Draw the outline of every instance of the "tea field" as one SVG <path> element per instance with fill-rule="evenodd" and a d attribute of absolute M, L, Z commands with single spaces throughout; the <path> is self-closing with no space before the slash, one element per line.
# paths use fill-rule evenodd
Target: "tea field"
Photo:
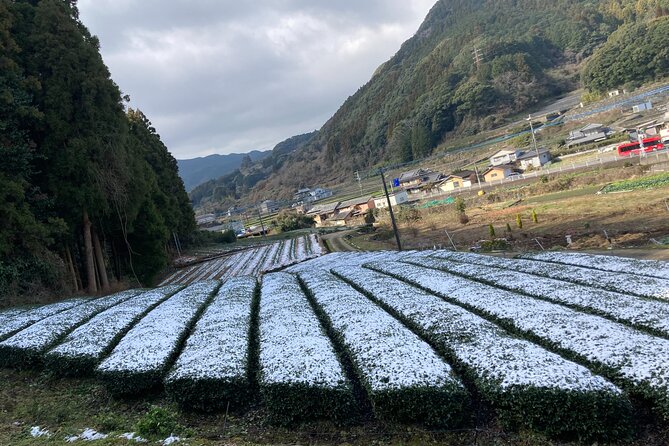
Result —
<path fill-rule="evenodd" d="M 482 413 L 491 414 L 505 430 L 530 430 L 552 438 L 603 441 L 631 438 L 640 417 L 652 416 L 664 424 L 669 415 L 669 266 L 663 263 L 564 253 L 529 254 L 520 259 L 508 259 L 449 251 L 346 253 L 323 255 L 259 277 L 259 273 L 320 254 L 312 240 L 305 238 L 238 253 L 237 261 L 228 258 L 217 267 L 209 265 L 185 283 L 175 278 L 157 289 L 129 291 L 102 298 L 78 298 L 36 308 L 18 308 L 0 312 L 0 364 L 7 369 L 43 369 L 57 376 L 94 377 L 118 398 L 138 398 L 161 391 L 185 410 L 200 412 L 242 411 L 260 406 L 269 423 L 291 427 L 321 419 L 347 426 L 372 419 L 391 425 L 420 425 L 432 429 L 460 429 L 474 426 Z"/>

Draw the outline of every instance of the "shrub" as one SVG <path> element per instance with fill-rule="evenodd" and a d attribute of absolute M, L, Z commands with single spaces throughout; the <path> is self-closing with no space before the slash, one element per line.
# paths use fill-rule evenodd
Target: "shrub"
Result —
<path fill-rule="evenodd" d="M 507 250 L 511 247 L 506 239 L 495 239 L 487 241 L 489 240 L 481 242 L 481 251 L 487 252 L 496 251 L 502 251 Z"/>
<path fill-rule="evenodd" d="M 516 224 L 519 229 L 522 229 L 523 227 L 523 223 L 522 218 L 520 214 L 517 214 L 516 217 Z"/>
<path fill-rule="evenodd" d="M 31 325 L 0 344 L 0 364 L 21 368 L 42 365 L 44 353 L 59 342 L 69 332 L 102 311 L 106 310 L 137 295 L 139 291 L 127 291 L 114 295 L 97 299 L 93 299 L 75 307 L 42 320 Z"/>
<path fill-rule="evenodd" d="M 366 224 L 371 225 L 376 222 L 376 219 L 374 215 L 374 210 L 372 209 L 368 209 L 365 214 L 364 216 L 364 220 Z"/>
<path fill-rule="evenodd" d="M 302 229 L 312 228 L 315 224 L 314 219 L 311 217 L 297 213 L 297 212 L 285 210 L 279 213 L 275 221 L 276 226 L 280 229 L 281 232 L 287 232 Z"/>
<path fill-rule="evenodd" d="M 489 236 L 492 238 L 494 238 L 496 235 L 494 226 L 491 224 L 489 224 Z"/>
<path fill-rule="evenodd" d="M 422 215 L 418 209 L 404 206 L 400 208 L 398 216 L 398 220 L 403 223 L 410 225 L 421 220 L 422 219 Z"/>
<path fill-rule="evenodd" d="M 154 406 L 136 423 L 136 430 L 139 435 L 143 437 L 154 439 L 158 438 L 162 439 L 181 432 L 185 429 L 179 423 L 176 415 L 171 411 L 161 407 Z"/>
<path fill-rule="evenodd" d="M 457 212 L 462 214 L 466 212 L 466 204 L 463 198 L 461 197 L 457 197 L 455 201 L 455 208 Z"/>
<path fill-rule="evenodd" d="M 532 220 L 534 223 L 538 223 L 538 217 L 536 212 L 533 208 L 531 216 Z"/>
<path fill-rule="evenodd" d="M 182 285 L 171 285 L 144 293 L 102 312 L 69 334 L 60 345 L 46 354 L 45 359 L 46 367 L 50 370 L 66 376 L 79 376 L 91 374 L 99 363 L 137 321 L 158 304 L 180 289 Z"/>

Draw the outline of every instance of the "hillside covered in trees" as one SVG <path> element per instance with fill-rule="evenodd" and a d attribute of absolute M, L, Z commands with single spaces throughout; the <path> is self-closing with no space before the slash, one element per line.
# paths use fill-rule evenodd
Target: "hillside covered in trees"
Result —
<path fill-rule="evenodd" d="M 175 233 L 187 239 L 195 227 L 192 209 L 177 170 L 177 164 L 146 117 L 138 110 L 126 109 L 122 95 L 101 58 L 98 41 L 79 20 L 75 1 L 54 0 L 26 1 L 1 0 L 0 8 L 0 304 L 6 303 L 9 296 L 27 296 L 22 303 L 42 293 L 61 295 L 84 289 L 89 293 L 108 290 L 127 278 L 149 285 L 167 262 L 167 245 Z"/>
<path fill-rule="evenodd" d="M 415 35 L 403 45 L 396 55 L 378 69 L 369 82 L 348 99 L 307 146 L 294 152 L 280 170 L 273 173 L 254 188 L 252 199 L 287 198 L 292 190 L 303 185 L 335 183 L 350 176 L 351 172 L 389 163 L 413 161 L 428 156 L 454 136 L 467 136 L 504 124 L 507 118 L 560 94 L 583 86 L 595 92 L 661 78 L 667 76 L 667 18 L 669 0 L 441 0 L 436 3 Z M 245 180 L 235 176 L 234 181 L 242 184 Z M 474 55 L 476 51 L 481 56 L 477 64 Z"/>
<path fill-rule="evenodd" d="M 252 157 L 248 154 L 242 161 L 240 167 L 231 173 L 204 183 L 190 192 L 190 198 L 195 206 L 201 206 L 216 202 L 218 208 L 223 208 L 234 203 L 243 196 L 249 194 L 257 184 L 272 175 L 281 171 L 293 153 L 307 146 L 316 136 L 318 132 L 314 132 L 292 137 L 280 143 L 266 156 L 254 163 Z"/>
<path fill-rule="evenodd" d="M 190 191 L 201 184 L 228 174 L 240 168 L 243 162 L 257 162 L 269 155 L 272 151 L 259 151 L 255 150 L 250 152 L 242 154 L 228 154 L 224 155 L 216 154 L 198 158 L 177 160 L 179 173 L 184 182 L 185 190 Z"/>

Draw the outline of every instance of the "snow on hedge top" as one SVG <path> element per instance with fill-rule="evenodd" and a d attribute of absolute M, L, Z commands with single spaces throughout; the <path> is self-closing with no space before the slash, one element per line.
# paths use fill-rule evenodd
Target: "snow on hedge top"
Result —
<path fill-rule="evenodd" d="M 354 361 L 372 391 L 380 391 L 416 387 L 435 387 L 461 385 L 453 375 L 450 366 L 439 357 L 429 345 L 405 327 L 401 323 L 353 288 L 327 271 L 315 271 L 311 273 L 301 273 L 300 277 L 330 320 L 334 329 L 342 338 Z"/>
<path fill-rule="evenodd" d="M 74 307 L 88 301 L 88 299 L 82 298 L 78 298 L 47 305 L 35 308 L 15 314 L 8 313 L 6 317 L 0 317 L 0 339 L 18 331 L 36 322 L 45 318 Z"/>
<path fill-rule="evenodd" d="M 567 265 L 526 260 L 514 260 L 476 254 L 442 251 L 433 255 L 436 257 L 498 267 L 566 281 L 644 297 L 663 299 L 669 299 L 669 280 L 641 276 L 631 273 L 617 273 Z"/>
<path fill-rule="evenodd" d="M 239 378 L 245 376 L 248 356 L 249 334 L 252 303 L 257 281 L 252 277 L 231 278 L 225 283 L 198 322 L 171 372 L 168 376 L 167 381 L 183 379 L 210 379 Z"/>
<path fill-rule="evenodd" d="M 179 292 L 158 306 L 150 312 L 132 328 L 120 342 L 107 359 L 100 364 L 98 370 L 102 372 L 121 372 L 139 373 L 158 370 L 162 369 L 173 353 L 189 324 L 214 291 L 219 285 L 219 281 L 206 281 L 196 283 Z"/>
<path fill-rule="evenodd" d="M 0 346 L 5 347 L 41 351 L 51 346 L 59 339 L 70 331 L 96 314 L 131 298 L 140 292 L 132 290 L 102 298 L 94 299 L 39 321 L 2 342 Z"/>
<path fill-rule="evenodd" d="M 97 359 L 106 351 L 117 336 L 129 328 L 141 314 L 181 288 L 181 285 L 170 285 L 161 288 L 145 292 L 131 299 L 98 314 L 89 321 L 72 332 L 67 337 L 59 346 L 52 350 L 49 354 L 68 356 L 84 356 Z"/>
<path fill-rule="evenodd" d="M 398 260 L 412 253 L 408 252 L 400 254 L 396 252 L 338 252 L 336 253 L 328 254 L 287 268 L 286 271 L 293 273 L 309 272 L 315 270 L 324 270 L 328 271 L 335 265 L 361 265 L 369 262 L 386 260 L 387 259 Z"/>
<path fill-rule="evenodd" d="M 512 337 L 504 330 L 492 323 L 460 307 L 446 302 L 440 298 L 380 273 L 358 267 L 341 267 L 334 270 L 415 324 L 454 353 L 457 360 L 473 370 L 477 378 L 505 389 L 514 386 L 527 386 L 538 388 L 583 391 L 604 390 L 620 392 L 616 387 L 602 378 L 593 374 L 586 368 L 567 360 L 528 341 Z"/>
<path fill-rule="evenodd" d="M 563 252 L 542 252 L 540 253 L 530 253 L 520 256 L 521 258 L 579 266 L 607 271 L 629 273 L 665 279 L 669 279 L 669 263 L 665 261 L 653 260 L 643 260 L 605 255 L 593 255 L 581 253 Z"/>
<path fill-rule="evenodd" d="M 669 306 L 664 302 L 631 296 L 624 294 L 585 286 L 515 271 L 473 264 L 468 264 L 450 261 L 445 259 L 425 258 L 413 260 L 416 264 L 436 269 L 442 269 L 477 280 L 486 282 L 498 287 L 521 292 L 534 296 L 586 309 L 591 312 L 608 316 L 617 320 L 656 331 L 669 336 Z M 545 268 L 551 268 L 551 264 L 545 264 Z"/>
<path fill-rule="evenodd" d="M 294 276 L 283 273 L 275 273 L 264 276 L 262 284 L 259 319 L 261 384 L 306 384 L 312 386 L 327 387 L 331 388 L 346 385 L 347 380 L 330 341 L 326 335 Z"/>
<path fill-rule="evenodd" d="M 530 333 L 592 362 L 604 365 L 615 370 L 628 381 L 638 384 L 644 383 L 666 389 L 669 382 L 669 340 L 648 335 L 618 323 L 596 316 L 586 314 L 558 305 L 479 283 L 444 272 L 399 262 L 369 264 L 373 269 L 394 275 L 501 320 L 509 321 L 521 331 Z"/>

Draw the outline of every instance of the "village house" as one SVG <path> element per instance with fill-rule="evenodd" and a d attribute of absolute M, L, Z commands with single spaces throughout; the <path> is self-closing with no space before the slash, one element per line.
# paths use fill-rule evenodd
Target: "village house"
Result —
<path fill-rule="evenodd" d="M 310 189 L 308 188 L 304 188 L 299 190 L 293 195 L 293 200 L 295 204 L 306 204 L 311 203 L 327 198 L 331 197 L 334 193 L 330 190 L 321 188 Z"/>
<path fill-rule="evenodd" d="M 438 185 L 438 189 L 442 192 L 449 192 L 461 189 L 462 188 L 470 188 L 473 184 L 477 184 L 478 182 L 477 176 L 475 172 L 471 171 L 463 171 L 461 172 L 452 174 L 447 177 L 442 181 Z"/>
<path fill-rule="evenodd" d="M 427 170 L 419 169 L 418 171 L 406 172 L 400 177 L 399 182 L 400 186 L 411 196 L 433 189 L 439 182 L 445 178 L 443 174 Z"/>
<path fill-rule="evenodd" d="M 261 203 L 260 208 L 261 213 L 268 214 L 275 212 L 279 209 L 279 207 L 278 203 L 272 200 L 266 200 Z"/>
<path fill-rule="evenodd" d="M 530 167 L 535 168 L 540 168 L 552 160 L 552 156 L 548 149 L 541 149 L 537 152 L 535 151 L 531 151 L 524 154 L 517 158 L 517 162 L 519 162 L 522 169 L 525 170 L 529 169 Z"/>
<path fill-rule="evenodd" d="M 406 191 L 399 191 L 389 195 L 391 205 L 394 207 L 408 202 L 409 198 Z M 383 197 L 374 199 L 374 204 L 375 208 L 380 209 L 386 209 L 388 206 L 387 198 L 384 195 Z"/>
<path fill-rule="evenodd" d="M 205 214 L 196 217 L 196 222 L 198 226 L 203 226 L 210 225 L 216 223 L 216 218 L 215 214 Z"/>
<path fill-rule="evenodd" d="M 309 197 L 310 197 L 311 192 L 312 192 L 310 188 L 302 188 L 304 189 L 299 189 L 294 195 L 293 200 L 296 202 L 303 202 Z"/>
<path fill-rule="evenodd" d="M 312 217 L 317 227 L 322 227 L 326 225 L 326 221 L 335 215 L 340 202 L 335 202 L 331 203 L 314 206 L 306 215 Z"/>
<path fill-rule="evenodd" d="M 665 120 L 655 120 L 639 125 L 639 129 L 643 131 L 644 138 L 647 138 L 656 136 L 660 136 L 663 142 L 669 142 L 669 123 L 666 118 L 669 118 L 669 112 L 666 113 Z M 630 135 L 630 139 L 635 141 L 639 139 L 636 133 L 636 129 L 632 130 L 627 130 Z"/>
<path fill-rule="evenodd" d="M 490 164 L 493 166 L 498 166 L 510 164 L 516 161 L 517 157 L 523 153 L 519 150 L 515 149 L 505 149 L 499 151 L 490 157 Z"/>
<path fill-rule="evenodd" d="M 399 178 L 399 183 L 400 187 L 405 188 L 410 188 L 414 186 L 419 186 L 424 182 L 429 180 L 430 175 L 434 173 L 430 171 L 422 169 L 415 170 L 402 173 Z"/>
<path fill-rule="evenodd" d="M 344 226 L 348 225 L 351 220 L 355 217 L 354 212 L 350 210 L 346 211 L 337 211 L 331 218 L 327 220 L 327 226 Z"/>
<path fill-rule="evenodd" d="M 635 105 L 631 108 L 633 113 L 638 113 L 644 111 L 652 110 L 653 106 L 652 102 L 648 101 L 647 102 Z"/>
<path fill-rule="evenodd" d="M 361 197 L 343 202 L 341 202 L 337 208 L 337 211 L 342 212 L 347 212 L 349 211 L 353 213 L 353 215 L 359 215 L 365 213 L 369 209 L 375 209 L 374 197 Z"/>
<path fill-rule="evenodd" d="M 612 133 L 610 129 L 601 124 L 593 123 L 587 125 L 580 129 L 571 131 L 566 141 L 568 147 L 602 141 L 606 140 L 610 135 Z"/>
<path fill-rule="evenodd" d="M 483 175 L 485 182 L 490 183 L 495 181 L 499 181 L 507 178 L 511 176 L 516 173 L 513 165 L 504 165 L 500 166 L 494 166 L 485 171 Z"/>

